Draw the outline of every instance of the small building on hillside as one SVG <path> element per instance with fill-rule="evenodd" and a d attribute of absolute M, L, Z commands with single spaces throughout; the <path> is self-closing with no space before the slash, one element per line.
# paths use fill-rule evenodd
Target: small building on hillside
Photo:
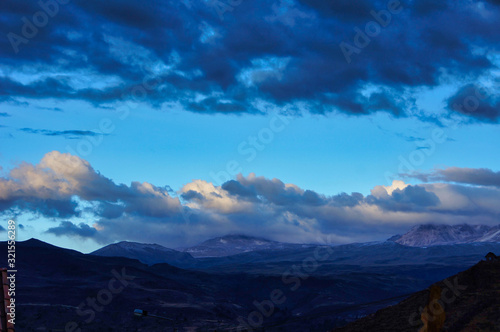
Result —
<path fill-rule="evenodd" d="M 493 253 L 491 252 L 489 252 L 485 257 L 487 262 L 488 261 L 498 261 L 499 259 L 499 257 Z"/>

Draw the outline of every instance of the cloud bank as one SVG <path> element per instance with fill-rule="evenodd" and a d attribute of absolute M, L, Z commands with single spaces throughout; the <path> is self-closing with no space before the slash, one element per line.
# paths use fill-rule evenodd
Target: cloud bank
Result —
<path fill-rule="evenodd" d="M 0 180 L 0 210 L 4 213 L 24 213 L 54 220 L 58 225 L 47 229 L 47 233 L 95 240 L 100 243 L 108 243 L 116 240 L 153 241 L 172 247 L 193 244 L 209 237 L 235 233 L 263 236 L 277 240 L 293 242 L 316 242 L 326 234 L 336 243 L 376 240 L 403 231 L 416 224 L 435 223 L 453 224 L 468 223 L 498 224 L 500 215 L 500 190 L 497 173 L 489 170 L 452 168 L 431 173 L 423 180 L 440 182 L 411 185 L 399 180 L 388 186 L 375 186 L 369 195 L 343 192 L 329 196 L 275 179 L 270 179 L 252 174 L 239 176 L 218 186 L 203 180 L 194 180 L 173 193 L 168 186 L 156 186 L 150 183 L 133 182 L 129 185 L 117 184 L 92 168 L 88 162 L 73 155 L 53 151 L 46 154 L 38 164 L 21 163 Z M 340 176 L 338 173 L 324 176 Z"/>
<path fill-rule="evenodd" d="M 499 122 L 498 89 L 490 89 L 491 96 L 473 113 L 462 111 L 454 105 L 467 95 L 469 84 L 482 77 L 497 85 L 498 54 L 500 35 L 496 32 L 500 15 L 498 1 L 360 0 L 324 0 L 234 1 L 154 1 L 146 4 L 137 0 L 73 0 L 29 0 L 22 3 L 7 1 L 2 4 L 3 18 L 0 22 L 0 29 L 6 37 L 0 40 L 0 101 L 19 98 L 38 99 L 83 100 L 98 105 L 133 99 L 146 102 L 156 107 L 173 104 L 188 111 L 203 113 L 264 113 L 267 105 L 293 110 L 299 105 L 313 113 L 339 112 L 356 115 L 364 115 L 382 111 L 397 117 L 419 114 L 415 101 L 415 91 L 421 88 L 432 88 L 441 84 L 461 82 L 463 87 L 449 98 L 448 112 L 484 122 Z"/>
<path fill-rule="evenodd" d="M 492 186 L 500 188 L 500 172 L 495 172 L 489 169 L 482 168 L 480 169 L 467 168 L 451 167 L 443 169 L 435 169 L 434 171 L 427 173 L 420 172 L 408 174 L 405 176 L 416 178 L 425 182 L 438 181 L 451 182 L 481 186 Z"/>

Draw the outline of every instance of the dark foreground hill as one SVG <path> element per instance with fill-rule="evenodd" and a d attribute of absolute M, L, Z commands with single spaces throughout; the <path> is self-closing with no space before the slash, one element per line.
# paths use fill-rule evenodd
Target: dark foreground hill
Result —
<path fill-rule="evenodd" d="M 398 304 L 380 310 L 375 313 L 354 322 L 342 328 L 333 329 L 337 332 L 359 332 L 371 331 L 390 332 L 419 331 L 424 325 L 422 318 L 430 323 L 425 324 L 430 328 L 422 331 L 432 331 L 429 326 L 444 320 L 442 328 L 434 331 L 462 332 L 485 331 L 500 331 L 500 261 L 492 262 L 481 261 L 469 269 L 456 275 L 434 284 L 427 289 L 416 293 Z M 430 300 L 430 292 L 436 292 L 437 296 Z M 431 310 L 421 310 L 427 308 Z"/>
<path fill-rule="evenodd" d="M 273 260 L 261 252 L 245 253 L 229 257 L 211 258 L 211 268 L 203 271 L 182 269 L 165 263 L 148 265 L 137 260 L 123 257 L 102 257 L 57 247 L 33 239 L 16 244 L 17 275 L 16 280 L 17 331 L 118 331 L 123 332 L 134 331 L 172 331 L 174 326 L 181 331 L 236 331 L 241 323 L 255 325 L 254 331 L 326 331 L 394 304 L 437 281 L 469 268 L 472 264 L 464 263 L 464 258 L 458 255 L 462 247 L 445 248 L 433 247 L 432 251 L 415 255 L 420 248 L 407 248 L 413 253 L 405 260 L 395 258 L 407 250 L 395 243 L 383 245 L 380 252 L 361 250 L 359 245 L 337 248 L 324 248 L 315 254 L 308 248 L 283 252 L 275 251 Z M 142 309 L 156 315 L 168 317 L 174 321 L 132 316 L 135 309 Z M 7 255 L 1 255 L 0 266 L 6 266 Z M 6 242 L 1 242 L 0 251 L 7 252 Z M 273 298 L 275 302 L 271 310 L 268 305 Z M 452 249 L 454 255 L 442 255 Z M 384 262 L 376 262 L 384 254 Z M 486 243 L 482 249 L 491 247 Z M 331 258 L 326 256 L 331 249 Z"/>

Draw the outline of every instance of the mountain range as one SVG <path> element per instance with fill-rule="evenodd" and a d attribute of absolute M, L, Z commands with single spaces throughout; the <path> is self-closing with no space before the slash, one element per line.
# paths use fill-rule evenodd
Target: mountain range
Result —
<path fill-rule="evenodd" d="M 404 235 L 390 238 L 397 243 L 408 246 L 420 247 L 442 245 L 469 243 L 494 242 L 500 242 L 500 225 L 495 226 L 477 225 L 470 225 L 466 224 L 450 226 L 451 225 L 435 225 L 430 224 L 426 225 L 419 225 L 414 227 Z"/>
<path fill-rule="evenodd" d="M 262 250 L 221 257 L 192 258 L 192 267 L 181 268 L 165 263 L 151 265 L 126 257 L 105 257 L 57 247 L 34 239 L 16 243 L 17 268 L 19 272 L 16 277 L 16 311 L 22 319 L 16 324 L 20 331 L 69 330 L 65 327 L 74 323 L 83 331 L 163 331 L 167 328 L 183 330 L 234 330 L 260 310 L 259 304 L 268 303 L 276 290 L 283 292 L 283 302 L 275 305 L 272 314 L 264 318 L 260 326 L 267 331 L 324 331 L 341 326 L 398 302 L 438 281 L 465 270 L 475 264 L 489 251 L 500 252 L 500 243 L 461 244 L 426 248 L 410 247 L 391 242 L 298 248 L 278 250 Z M 155 315 L 166 317 L 173 321 L 164 321 L 153 318 L 133 316 L 134 309 L 141 309 Z M 136 248 L 136 244 L 123 243 L 118 247 L 127 249 Z M 148 245 L 159 252 L 169 254 L 170 250 Z M 7 266 L 6 256 L 0 258 L 0 266 Z M 7 251 L 7 242 L 0 242 L 0 249 Z M 101 304 L 93 309 L 92 302 L 97 298 Z M 121 276 L 129 276 L 120 288 Z M 139 246 L 140 252 L 152 253 Z"/>
<path fill-rule="evenodd" d="M 302 244 L 295 244 L 273 241 L 258 237 L 254 237 L 243 235 L 226 235 L 226 236 L 210 239 L 198 245 L 180 250 L 189 253 L 194 257 L 220 257 L 233 255 L 246 252 L 262 250 L 273 250 L 294 249 L 308 247 L 312 245 Z"/>
<path fill-rule="evenodd" d="M 399 310 L 406 315 L 425 303 L 426 289 L 433 284 L 472 267 L 489 252 L 500 253 L 500 242 L 466 242 L 463 235 L 457 241 L 423 247 L 398 244 L 402 236 L 397 236 L 389 241 L 330 246 L 291 244 L 238 235 L 230 235 L 210 240 L 194 247 L 174 250 L 155 244 L 121 242 L 106 246 L 90 254 L 57 247 L 35 239 L 16 243 L 17 268 L 19 272 L 16 277 L 16 311 L 22 319 L 17 326 L 22 331 L 68 330 L 67 325 L 74 323 L 83 331 L 163 331 L 167 329 L 202 331 L 236 330 L 262 310 L 264 304 L 268 306 L 276 290 L 282 291 L 284 301 L 273 305 L 273 313 L 263 318 L 257 330 L 274 331 L 326 331 L 343 327 L 348 331 L 377 331 L 376 327 L 383 319 L 388 328 L 383 331 L 399 331 L 405 317 L 393 319 L 399 312 L 391 307 L 409 302 Z M 471 292 L 457 303 L 459 308 L 445 308 L 450 315 L 463 315 L 464 319 L 448 318 L 449 326 L 455 327 L 495 322 L 491 317 L 497 297 L 487 296 L 487 290 L 498 275 L 479 272 L 468 273 Z M 143 309 L 154 315 L 166 317 L 171 321 L 160 320 L 150 317 L 133 317 L 134 309 Z M 493 228 L 471 226 L 475 233 L 495 234 Z M 92 309 L 91 300 L 99 297 L 106 304 Z M 121 275 L 128 276 L 119 292 L 115 293 Z M 418 231 L 411 230 L 415 240 L 427 231 L 423 228 Z M 7 255 L 0 257 L 0 267 L 7 265 Z M 0 242 L 1 250 L 7 251 L 7 242 Z M 414 331 L 421 321 L 416 316 Z M 113 297 L 103 299 L 105 293 Z M 475 275 L 480 279 L 474 285 Z M 473 311 L 467 317 L 468 307 Z"/>
<path fill-rule="evenodd" d="M 229 235 L 210 239 L 196 246 L 176 250 L 167 248 L 157 244 L 144 244 L 124 241 L 106 246 L 91 253 L 100 256 L 133 258 L 147 264 L 167 263 L 182 268 L 191 268 L 206 269 L 210 267 L 239 264 L 258 263 L 266 263 L 292 260 L 310 255 L 320 245 L 283 243 L 262 238 L 243 235 Z M 382 261 L 393 264 L 397 264 L 410 260 L 414 262 L 421 261 L 431 262 L 448 255 L 448 251 L 441 248 L 445 246 L 453 246 L 456 253 L 462 257 L 470 257 L 472 261 L 477 261 L 479 255 L 483 253 L 481 244 L 500 243 L 500 226 L 470 225 L 459 225 L 455 226 L 441 225 L 420 225 L 413 228 L 404 235 L 396 235 L 384 242 L 378 242 L 342 245 L 332 246 L 329 261 L 342 260 L 365 264 L 369 262 L 376 264 Z M 389 252 L 399 252 L 398 256 L 391 255 L 385 256 Z M 420 250 L 427 247 L 436 247 L 428 250 Z M 462 246 L 466 244 L 476 244 L 476 246 Z"/>

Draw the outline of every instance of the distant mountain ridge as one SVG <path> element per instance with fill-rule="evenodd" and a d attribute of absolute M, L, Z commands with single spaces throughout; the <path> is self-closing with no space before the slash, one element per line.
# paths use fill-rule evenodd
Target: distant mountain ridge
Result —
<path fill-rule="evenodd" d="M 273 261 L 277 257 L 289 261 L 311 255 L 317 245 L 311 244 L 296 244 L 273 241 L 263 238 L 244 235 L 228 235 L 210 239 L 191 247 L 174 250 L 157 244 L 146 244 L 124 241 L 106 246 L 91 253 L 98 256 L 117 257 L 125 257 L 135 259 L 149 265 L 161 263 L 166 263 L 183 268 L 205 268 L 212 265 L 218 265 L 224 262 L 230 263 L 239 262 Z M 352 255 L 351 259 L 359 260 L 361 258 L 352 256 L 367 251 L 372 253 L 371 258 L 378 257 L 380 253 L 385 253 L 387 249 L 394 251 L 402 251 L 398 257 L 403 257 L 407 252 L 404 248 L 413 247 L 417 248 L 428 247 L 450 247 L 446 250 L 460 252 L 470 250 L 475 253 L 479 248 L 466 250 L 458 245 L 475 244 L 500 243 L 500 226 L 470 225 L 465 224 L 452 226 L 448 225 L 417 225 L 403 235 L 396 235 L 384 242 L 363 243 L 333 246 L 335 253 L 330 258 L 334 260 L 342 256 L 346 258 Z M 433 255 L 429 251 L 426 255 Z"/>
<path fill-rule="evenodd" d="M 160 263 L 167 263 L 173 265 L 182 265 L 194 259 L 189 253 L 179 251 L 162 246 L 158 244 L 146 244 L 134 242 L 122 241 L 117 243 L 106 246 L 91 253 L 93 255 L 111 257 L 125 257 L 135 259 L 149 265 Z"/>
<path fill-rule="evenodd" d="M 198 245 L 183 249 L 183 251 L 188 253 L 197 258 L 206 257 L 221 257 L 234 255 L 247 252 L 262 250 L 277 250 L 303 248 L 313 246 L 306 244 L 295 244 L 272 241 L 264 238 L 241 235 L 225 235 L 227 236 L 218 237 L 205 241 Z"/>
<path fill-rule="evenodd" d="M 419 225 L 414 227 L 408 232 L 397 238 L 393 237 L 389 239 L 399 244 L 407 246 L 420 247 L 457 244 L 491 242 L 500 242 L 500 225 L 495 226 L 477 225 L 470 225 L 466 224 L 458 225 L 435 225 L 430 224 L 426 225 Z"/>

